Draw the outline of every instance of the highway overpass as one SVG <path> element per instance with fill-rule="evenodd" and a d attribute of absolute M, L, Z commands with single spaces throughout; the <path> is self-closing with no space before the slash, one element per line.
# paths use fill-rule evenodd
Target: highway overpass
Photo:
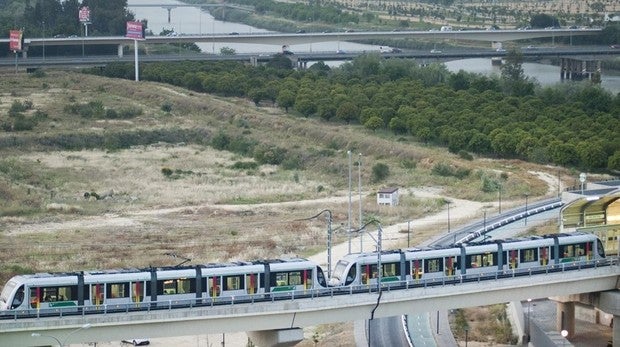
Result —
<path fill-rule="evenodd" d="M 351 288 L 348 292 L 340 293 L 333 289 L 302 292 L 286 297 L 273 297 L 267 302 L 251 301 L 251 297 L 240 297 L 221 302 L 217 300 L 207 302 L 205 306 L 195 306 L 187 308 L 174 308 L 171 301 L 158 309 L 135 311 L 135 303 L 122 307 L 101 307 L 102 314 L 63 315 L 59 317 L 48 317 L 0 320 L 1 345 L 18 347 L 41 345 L 41 337 L 31 336 L 37 333 L 48 336 L 65 337 L 71 335 L 70 343 L 114 341 L 140 336 L 158 337 L 179 336 L 246 331 L 279 334 L 286 332 L 300 332 L 301 328 L 319 324 L 376 318 L 477 306 L 555 296 L 567 296 L 572 294 L 617 291 L 620 281 L 620 263 L 615 257 L 609 265 L 590 263 L 591 268 L 580 266 L 570 269 L 573 265 L 566 264 L 556 268 L 557 272 L 548 272 L 536 274 L 526 272 L 519 276 L 508 273 L 508 278 L 501 278 L 492 273 L 476 277 L 460 278 L 454 283 L 448 283 L 438 280 L 401 282 L 402 289 L 384 285 L 379 292 L 376 287 Z M 620 309 L 607 308 L 620 320 Z M 620 335 L 620 326 L 614 331 Z M 295 295 L 308 295 L 304 299 Z M 82 329 L 87 323 L 90 329 Z M 121 309 L 120 313 L 111 310 Z"/>
<path fill-rule="evenodd" d="M 566 36 L 573 36 L 596 35 L 601 33 L 602 29 L 550 29 L 548 30 L 474 30 L 452 31 L 402 31 L 348 32 L 298 33 L 277 33 L 273 32 L 261 33 L 232 33 L 193 35 L 163 36 L 147 36 L 142 42 L 151 44 L 178 43 L 193 43 L 197 42 L 210 43 L 243 43 L 277 45 L 283 45 L 306 44 L 322 42 L 375 40 L 380 39 L 415 39 L 438 40 L 446 39 L 483 41 L 490 42 L 502 42 L 546 37 L 550 38 Z M 96 45 L 106 44 L 115 45 L 127 45 L 135 43 L 133 39 L 122 36 L 91 36 L 87 37 L 53 38 L 24 38 L 24 50 L 31 46 Z M 9 43 L 9 38 L 1 38 L 0 42 Z"/>
<path fill-rule="evenodd" d="M 84 67 L 101 66 L 116 62 L 134 63 L 134 55 L 127 56 L 105 55 L 93 56 L 87 55 L 85 56 L 33 56 L 16 59 L 12 57 L 0 59 L 0 66 L 13 67 L 17 64 L 20 68 L 63 67 Z M 458 59 L 504 57 L 508 52 L 500 52 L 490 49 L 452 49 L 437 53 L 432 53 L 428 51 L 414 50 L 404 50 L 399 53 L 382 53 L 383 58 L 394 58 L 417 59 L 427 62 L 440 62 Z M 222 61 L 227 60 L 260 63 L 265 63 L 271 59 L 273 55 L 262 53 L 226 55 L 217 54 L 191 53 L 188 54 L 139 55 L 139 62 L 194 61 Z M 524 57 L 587 57 L 591 60 L 595 57 L 620 55 L 620 50 L 604 46 L 592 47 L 571 46 L 562 48 L 542 47 L 523 49 L 522 53 Z M 297 52 L 289 57 L 301 65 L 305 63 L 319 61 L 343 61 L 352 60 L 362 54 L 369 53 L 364 51 L 350 51 L 345 53 L 329 52 Z"/>

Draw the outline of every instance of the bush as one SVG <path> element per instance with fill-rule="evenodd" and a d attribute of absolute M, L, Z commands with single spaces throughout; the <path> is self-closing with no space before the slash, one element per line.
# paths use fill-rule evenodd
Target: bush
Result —
<path fill-rule="evenodd" d="M 165 167 L 161 169 L 162 174 L 167 177 L 169 177 L 173 174 L 173 170 L 169 168 Z"/>
<path fill-rule="evenodd" d="M 473 156 L 468 152 L 464 150 L 460 150 L 458 153 L 459 157 L 466 160 L 471 161 L 473 160 Z"/>
<path fill-rule="evenodd" d="M 161 106 L 161 110 L 167 113 L 171 112 L 172 108 L 172 104 L 169 102 L 164 102 Z"/>
<path fill-rule="evenodd" d="M 438 163 L 433 167 L 432 172 L 433 174 L 445 177 L 450 177 L 450 176 L 462 179 L 470 175 L 471 171 L 468 169 L 454 167 L 448 164 L 442 163 Z"/>
<path fill-rule="evenodd" d="M 374 182 L 378 182 L 382 181 L 388 177 L 389 177 L 390 173 L 388 165 L 387 165 L 383 163 L 376 163 L 372 168 L 372 181 Z"/>
<path fill-rule="evenodd" d="M 231 169 L 240 170 L 253 170 L 258 168 L 259 164 L 253 161 L 248 161 L 244 162 L 238 161 L 231 166 L 230 167 Z"/>

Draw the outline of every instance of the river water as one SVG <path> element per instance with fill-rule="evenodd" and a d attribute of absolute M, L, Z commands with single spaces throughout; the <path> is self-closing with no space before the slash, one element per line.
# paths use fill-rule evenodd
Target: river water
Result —
<path fill-rule="evenodd" d="M 148 19 L 148 29 L 157 35 L 164 29 L 173 31 L 179 34 L 218 34 L 235 32 L 240 33 L 250 33 L 267 32 L 268 30 L 257 28 L 243 24 L 216 20 L 210 13 L 195 7 L 180 7 L 172 9 L 171 13 L 170 22 L 168 22 L 168 11 L 160 7 L 131 7 L 137 4 L 165 4 L 169 5 L 184 4 L 175 0 L 128 0 L 129 10 L 133 12 L 137 20 Z M 290 50 L 294 52 L 334 52 L 338 50 L 352 51 L 379 51 L 379 46 L 337 41 L 298 45 L 291 45 Z M 269 45 L 230 43 L 197 43 L 201 50 L 206 53 L 219 53 L 221 48 L 226 47 L 232 48 L 238 53 L 274 53 L 282 51 L 280 45 Z M 456 72 L 460 70 L 488 75 L 500 73 L 499 67 L 492 65 L 490 59 L 482 58 L 475 59 L 465 59 L 446 62 L 445 65 L 449 71 Z M 535 63 L 524 63 L 523 68 L 526 75 L 537 80 L 543 86 L 547 86 L 561 83 L 559 66 Z M 614 94 L 620 93 L 620 75 L 603 72 L 601 86 Z M 338 65 L 330 63 L 331 66 Z"/>

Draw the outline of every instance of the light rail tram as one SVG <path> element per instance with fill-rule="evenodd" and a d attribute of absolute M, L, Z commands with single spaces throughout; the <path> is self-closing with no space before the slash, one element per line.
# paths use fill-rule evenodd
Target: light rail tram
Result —
<path fill-rule="evenodd" d="M 25 274 L 12 277 L 4 286 L 0 296 L 0 317 L 11 318 L 66 314 L 93 314 L 105 312 L 221 304 L 308 297 L 320 295 L 343 295 L 370 291 L 387 286 L 392 290 L 421 286 L 430 286 L 476 280 L 483 280 L 568 270 L 591 266 L 607 265 L 603 245 L 595 235 L 579 232 L 451 245 L 444 247 L 411 248 L 376 252 L 349 254 L 337 262 L 331 278 L 327 279 L 321 267 L 314 262 L 301 258 L 265 260 L 189 266 L 54 273 Z"/>

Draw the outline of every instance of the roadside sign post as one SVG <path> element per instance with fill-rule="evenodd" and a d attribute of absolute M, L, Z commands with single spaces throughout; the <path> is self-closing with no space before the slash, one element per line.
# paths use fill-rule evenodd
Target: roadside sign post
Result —
<path fill-rule="evenodd" d="M 88 6 L 84 6 L 79 9 L 78 16 L 79 22 L 83 24 L 84 28 L 82 36 L 82 58 L 84 58 L 85 52 L 84 41 L 84 37 L 88 37 L 88 24 L 91 24 L 90 11 L 89 7 Z"/>
<path fill-rule="evenodd" d="M 13 51 L 15 55 L 15 73 L 19 72 L 18 71 L 18 52 L 22 52 L 22 43 L 23 31 L 19 30 L 10 30 L 9 43 L 9 50 Z"/>
<path fill-rule="evenodd" d="M 144 39 L 143 35 L 142 26 L 141 22 L 128 21 L 126 24 L 126 37 L 134 39 L 134 52 L 135 74 L 135 81 L 139 81 L 139 71 L 138 50 L 138 40 L 142 40 Z"/>

